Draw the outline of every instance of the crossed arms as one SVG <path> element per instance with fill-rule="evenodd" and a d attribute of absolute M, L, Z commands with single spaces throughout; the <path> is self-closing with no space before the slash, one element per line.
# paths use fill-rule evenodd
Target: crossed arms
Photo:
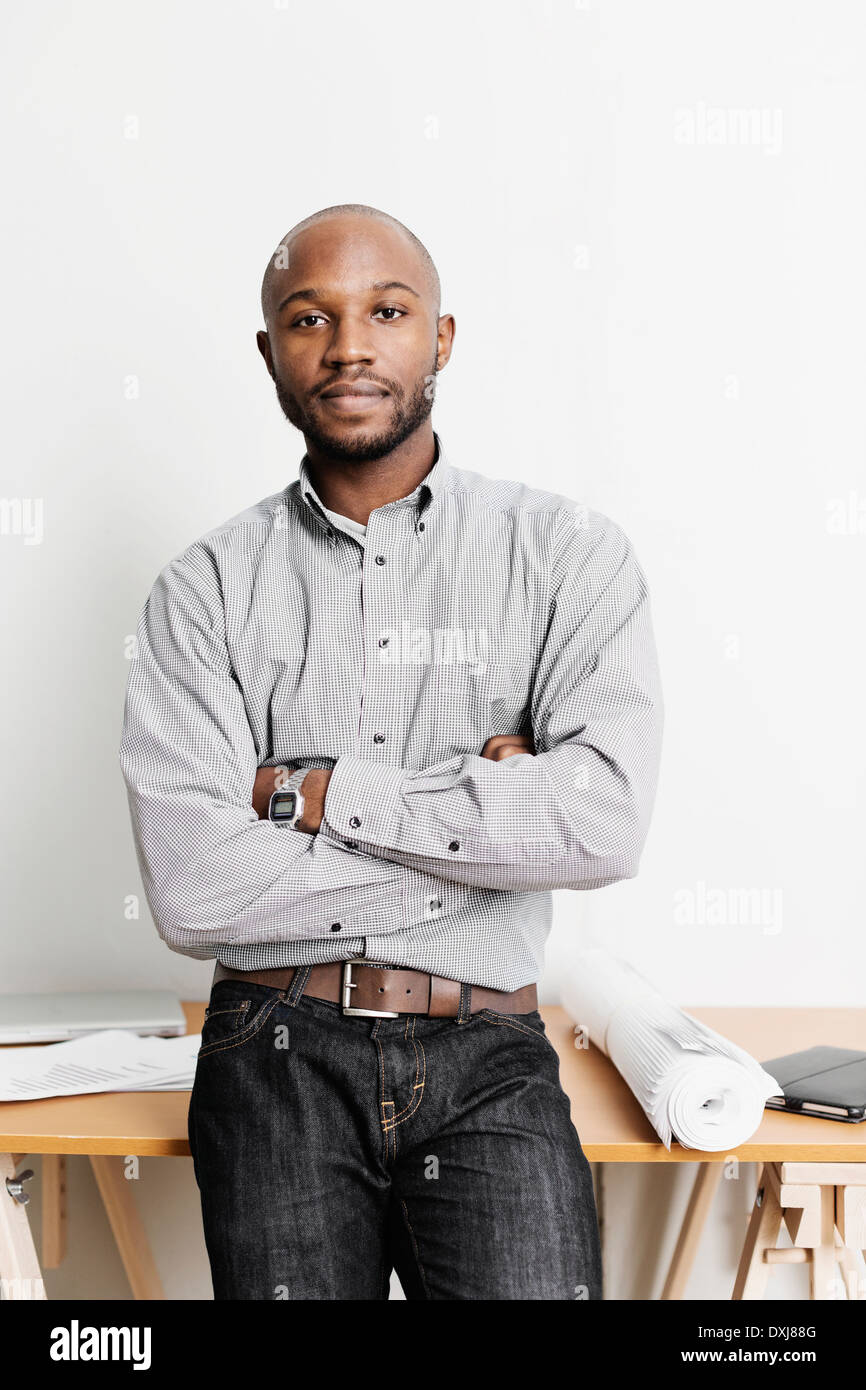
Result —
<path fill-rule="evenodd" d="M 331 769 L 311 769 L 304 779 L 301 788 L 305 800 L 304 815 L 296 829 L 308 834 L 315 834 L 319 831 L 323 817 L 325 799 L 331 775 Z M 264 765 L 258 769 L 253 787 L 252 804 L 261 820 L 267 817 L 271 794 L 281 786 L 284 776 L 294 770 L 292 765 Z M 479 755 L 495 761 L 520 753 L 534 754 L 535 750 L 531 739 L 525 736 L 510 734 L 489 737 Z"/>
<path fill-rule="evenodd" d="M 303 783 L 310 814 L 299 834 L 261 818 L 276 769 L 261 769 L 244 703 L 227 648 L 220 578 L 213 555 L 199 542 L 163 569 L 142 612 L 127 691 L 120 754 L 144 888 L 159 933 L 173 950 L 211 958 L 222 944 L 326 938 L 341 920 L 363 925 L 365 911 L 381 931 L 401 930 L 421 919 L 432 878 L 471 888 L 510 891 L 595 888 L 636 874 L 654 799 L 662 726 L 662 704 L 644 575 L 625 535 L 604 517 L 589 536 L 564 519 L 553 562 L 549 622 L 533 681 L 530 712 L 534 748 L 510 735 L 487 741 L 481 754 L 465 753 L 418 771 L 344 754 L 329 771 L 312 769 Z"/>

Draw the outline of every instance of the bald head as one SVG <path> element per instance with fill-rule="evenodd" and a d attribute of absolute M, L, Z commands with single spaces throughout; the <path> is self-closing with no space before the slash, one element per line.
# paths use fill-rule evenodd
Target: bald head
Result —
<path fill-rule="evenodd" d="M 396 232 L 405 240 L 417 262 L 421 279 L 421 287 L 430 301 L 434 319 L 438 319 L 440 311 L 441 291 L 439 276 L 432 258 L 423 243 L 403 224 L 391 215 L 367 205 L 343 204 L 319 210 L 298 223 L 283 237 L 267 263 L 261 286 L 261 306 L 265 323 L 269 326 L 274 307 L 273 300 L 276 286 L 281 278 L 280 273 L 289 268 L 291 261 L 291 245 L 300 235 L 320 223 L 337 219 L 361 218 L 374 220 Z"/>

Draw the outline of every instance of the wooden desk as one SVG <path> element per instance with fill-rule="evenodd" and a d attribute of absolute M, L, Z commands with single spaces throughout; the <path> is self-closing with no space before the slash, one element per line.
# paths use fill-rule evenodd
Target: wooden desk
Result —
<path fill-rule="evenodd" d="M 55 1268 L 65 1253 L 64 1155 L 88 1154 L 136 1299 L 163 1298 L 161 1284 L 119 1158 L 128 1155 L 190 1156 L 186 1127 L 190 1092 L 108 1093 L 0 1104 L 0 1177 L 14 1181 L 18 1161 L 28 1153 L 50 1156 L 43 1162 L 43 1265 Z M 732 1153 L 709 1154 L 679 1147 L 666 1151 L 611 1062 L 594 1048 L 575 1049 L 572 1022 L 560 1007 L 548 1006 L 541 1009 L 551 1041 L 560 1053 L 562 1084 L 571 1101 L 572 1116 L 587 1158 L 592 1162 L 700 1162 L 702 1166 L 683 1226 L 664 1297 L 676 1297 L 682 1291 L 721 1165 L 732 1158 L 766 1164 L 866 1164 L 866 1124 L 855 1125 L 767 1111 L 755 1136 Z M 690 1012 L 762 1060 L 820 1043 L 855 1048 L 866 1048 L 866 1009 L 688 1008 Z M 24 1297 L 44 1297 L 40 1267 L 24 1207 L 0 1190 L 0 1275 L 13 1298 L 18 1280 Z M 184 1003 L 189 1032 L 201 1030 L 205 1003 Z"/>

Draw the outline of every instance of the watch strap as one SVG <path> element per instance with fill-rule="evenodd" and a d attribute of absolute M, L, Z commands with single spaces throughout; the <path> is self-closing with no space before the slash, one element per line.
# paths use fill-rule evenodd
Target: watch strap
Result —
<path fill-rule="evenodd" d="M 299 791 L 306 776 L 310 769 L 308 768 L 298 768 L 293 771 L 279 786 L 275 786 L 275 790 L 282 793 L 294 791 Z"/>

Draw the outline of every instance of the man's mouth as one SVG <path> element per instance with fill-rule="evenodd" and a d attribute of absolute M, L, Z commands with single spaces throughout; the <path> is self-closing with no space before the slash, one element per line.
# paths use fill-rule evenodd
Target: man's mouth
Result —
<path fill-rule="evenodd" d="M 361 413 L 375 408 L 389 394 L 385 389 L 365 380 L 359 380 L 348 383 L 339 383 L 326 389 L 319 398 L 326 403 L 328 407 L 340 413 Z"/>
<path fill-rule="evenodd" d="M 372 396 L 386 394 L 385 389 L 372 382 L 365 379 L 357 379 L 351 382 L 339 382 L 326 389 L 322 394 L 323 398 L 330 398 L 348 395 L 368 395 Z"/>

